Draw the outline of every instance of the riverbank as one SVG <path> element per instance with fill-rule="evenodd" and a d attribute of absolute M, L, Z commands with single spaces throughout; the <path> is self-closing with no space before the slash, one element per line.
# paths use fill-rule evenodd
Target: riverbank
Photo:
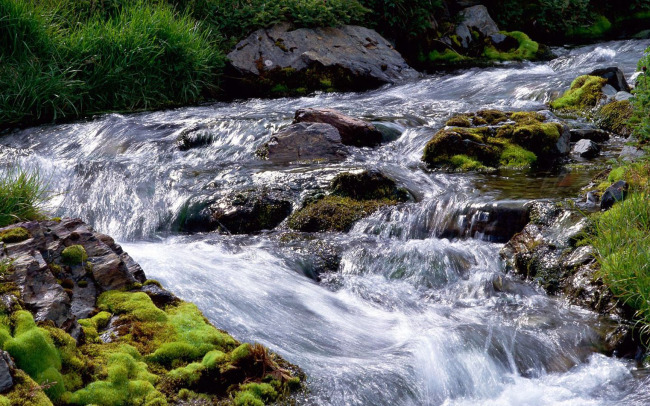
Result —
<path fill-rule="evenodd" d="M 2 38 L 0 44 L 0 130 L 42 123 L 67 121 L 108 112 L 133 112 L 192 105 L 208 100 L 241 98 L 248 95 L 269 97 L 306 95 L 314 91 L 360 90 L 378 86 L 386 81 L 353 76 L 348 69 L 321 69 L 322 62 L 330 58 L 318 54 L 306 73 L 297 76 L 295 66 L 285 66 L 253 78 L 252 83 L 236 64 L 233 70 L 226 55 L 244 47 L 241 42 L 254 32 L 283 22 L 297 28 L 333 27 L 350 24 L 373 28 L 395 46 L 410 65 L 420 70 L 430 70 L 489 65 L 500 61 L 549 59 L 550 51 L 542 43 L 548 37 L 530 38 L 525 34 L 530 25 L 516 25 L 510 11 L 548 16 L 533 26 L 546 33 L 567 17 L 534 2 L 525 10 L 517 4 L 487 4 L 491 13 L 511 31 L 500 31 L 480 2 L 363 0 L 345 1 L 258 1 L 249 2 L 206 0 L 193 2 L 129 0 L 86 4 L 65 0 L 38 2 L 30 0 L 3 0 L 0 4 Z M 580 21 L 571 20 L 570 26 L 584 27 L 585 36 L 566 36 L 579 41 L 607 38 L 612 24 L 601 28 L 602 14 L 619 15 L 606 6 L 576 14 Z M 276 37 L 271 47 L 293 53 L 293 46 Z M 369 43 L 359 43 L 359 54 L 373 49 L 381 40 L 372 39 Z M 634 3 L 632 15 L 642 19 L 647 6 Z M 393 60 L 375 63 L 382 71 L 395 69 Z M 272 58 L 258 61 L 260 65 L 276 59 Z M 360 38 L 375 38 L 362 33 Z M 625 19 L 620 23 L 632 27 Z"/>

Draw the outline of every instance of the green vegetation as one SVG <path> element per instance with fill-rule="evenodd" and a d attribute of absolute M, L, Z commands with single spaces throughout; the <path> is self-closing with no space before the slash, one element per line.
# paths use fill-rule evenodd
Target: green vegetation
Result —
<path fill-rule="evenodd" d="M 527 168 L 551 164 L 559 154 L 556 145 L 563 131 L 561 124 L 546 121 L 544 116 L 536 112 L 522 112 L 508 113 L 497 110 L 483 110 L 473 114 L 466 114 L 454 117 L 447 122 L 447 126 L 458 123 L 463 126 L 443 129 L 436 133 L 425 147 L 422 160 L 430 166 L 462 171 L 488 170 L 500 167 Z M 469 127 L 470 120 L 475 126 Z"/>
<path fill-rule="evenodd" d="M 573 110 L 582 111 L 590 109 L 596 106 L 603 97 L 602 88 L 608 82 L 604 78 L 593 76 L 584 75 L 577 78 L 573 81 L 569 90 L 561 97 L 551 102 L 550 105 L 553 109 L 560 110 Z"/>
<path fill-rule="evenodd" d="M 25 228 L 21 227 L 14 227 L 1 232 L 0 233 L 0 241 L 7 243 L 15 243 L 24 241 L 31 237 L 30 233 Z"/>
<path fill-rule="evenodd" d="M 68 247 L 67 247 L 62 251 L 61 256 L 63 262 L 69 265 L 76 265 L 83 264 L 83 262 L 87 260 L 88 256 L 84 247 L 80 245 L 73 245 Z"/>
<path fill-rule="evenodd" d="M 530 39 L 525 33 L 518 31 L 511 32 L 503 32 L 501 33 L 516 39 L 518 47 L 508 51 L 499 51 L 492 45 L 487 45 L 484 50 L 484 56 L 492 60 L 504 61 L 523 60 L 536 60 L 540 46 L 538 43 Z"/>
<path fill-rule="evenodd" d="M 601 128 L 619 135 L 627 137 L 632 133 L 629 124 L 629 120 L 633 117 L 634 110 L 630 102 L 626 100 L 622 101 L 615 101 L 607 104 L 598 110 L 598 123 Z"/>
<path fill-rule="evenodd" d="M 44 183 L 38 172 L 32 172 L 19 169 L 7 169 L 0 171 L 0 228 L 19 221 L 42 219 L 43 215 L 41 207 L 47 196 Z"/>
<path fill-rule="evenodd" d="M 640 144 L 645 145 L 650 142 L 650 73 L 647 71 L 650 66 L 650 47 L 645 52 L 644 57 L 638 62 L 638 70 L 643 73 L 637 79 L 637 86 L 634 91 L 635 96 L 632 100 L 632 105 L 634 110 L 630 119 L 630 124 L 634 129 L 634 134 Z"/>

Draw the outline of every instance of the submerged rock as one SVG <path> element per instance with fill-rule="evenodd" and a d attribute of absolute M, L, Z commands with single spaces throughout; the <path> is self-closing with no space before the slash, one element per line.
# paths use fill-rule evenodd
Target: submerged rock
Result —
<path fill-rule="evenodd" d="M 297 123 L 290 126 L 272 136 L 270 140 L 257 152 L 259 156 L 267 159 L 275 163 L 288 163 L 297 161 L 320 160 L 342 160 L 348 155 L 348 151 L 343 144 L 339 132 L 334 126 L 324 123 Z"/>
<path fill-rule="evenodd" d="M 294 123 L 300 123 L 304 122 L 315 123 L 323 123 L 330 124 L 338 130 L 343 144 L 358 147 L 374 147 L 382 142 L 383 136 L 381 132 L 374 127 L 371 123 L 345 115 L 333 109 L 315 109 L 310 108 L 298 110 L 295 114 Z"/>
<path fill-rule="evenodd" d="M 290 86 L 294 84 L 296 88 L 331 88 L 339 90 L 362 90 L 376 87 L 382 84 L 416 78 L 419 74 L 409 66 L 389 42 L 372 29 L 356 26 L 292 29 L 289 24 L 279 24 L 267 29 L 258 30 L 242 41 L 227 55 L 236 73 L 242 78 L 236 85 L 240 90 L 235 94 L 248 93 L 269 93 L 274 86 Z"/>
<path fill-rule="evenodd" d="M 582 139 L 576 143 L 576 144 L 573 148 L 572 153 L 579 156 L 583 158 L 590 159 L 595 157 L 600 154 L 600 147 L 594 142 L 588 139 Z"/>

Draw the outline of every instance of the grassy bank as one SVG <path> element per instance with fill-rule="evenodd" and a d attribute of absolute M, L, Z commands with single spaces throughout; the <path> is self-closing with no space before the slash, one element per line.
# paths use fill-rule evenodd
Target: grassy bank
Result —
<path fill-rule="evenodd" d="M 627 199 L 606 212 L 593 217 L 593 230 L 589 240 L 596 250 L 600 265 L 600 275 L 613 292 L 626 303 L 636 310 L 645 332 L 649 332 L 650 324 L 650 157 L 647 155 L 636 162 L 624 164 L 613 169 L 609 175 L 608 184 L 624 179 L 630 187 Z M 633 101 L 634 114 L 630 121 L 639 147 L 647 148 L 650 140 L 650 77 L 644 68 L 650 65 L 650 48 L 639 64 L 639 69 L 644 72 L 639 78 Z"/>
<path fill-rule="evenodd" d="M 0 227 L 4 227 L 13 223 L 20 221 L 41 219 L 43 215 L 41 208 L 47 194 L 46 188 L 38 172 L 30 172 L 19 169 L 11 169 L 0 172 Z"/>

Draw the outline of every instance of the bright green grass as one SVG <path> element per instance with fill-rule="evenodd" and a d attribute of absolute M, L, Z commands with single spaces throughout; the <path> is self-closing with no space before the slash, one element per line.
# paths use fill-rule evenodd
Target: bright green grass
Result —
<path fill-rule="evenodd" d="M 47 196 L 43 181 L 39 173 L 22 170 L 17 168 L 0 171 L 0 228 L 16 222 L 24 220 L 33 220 L 43 218 L 42 205 Z"/>

